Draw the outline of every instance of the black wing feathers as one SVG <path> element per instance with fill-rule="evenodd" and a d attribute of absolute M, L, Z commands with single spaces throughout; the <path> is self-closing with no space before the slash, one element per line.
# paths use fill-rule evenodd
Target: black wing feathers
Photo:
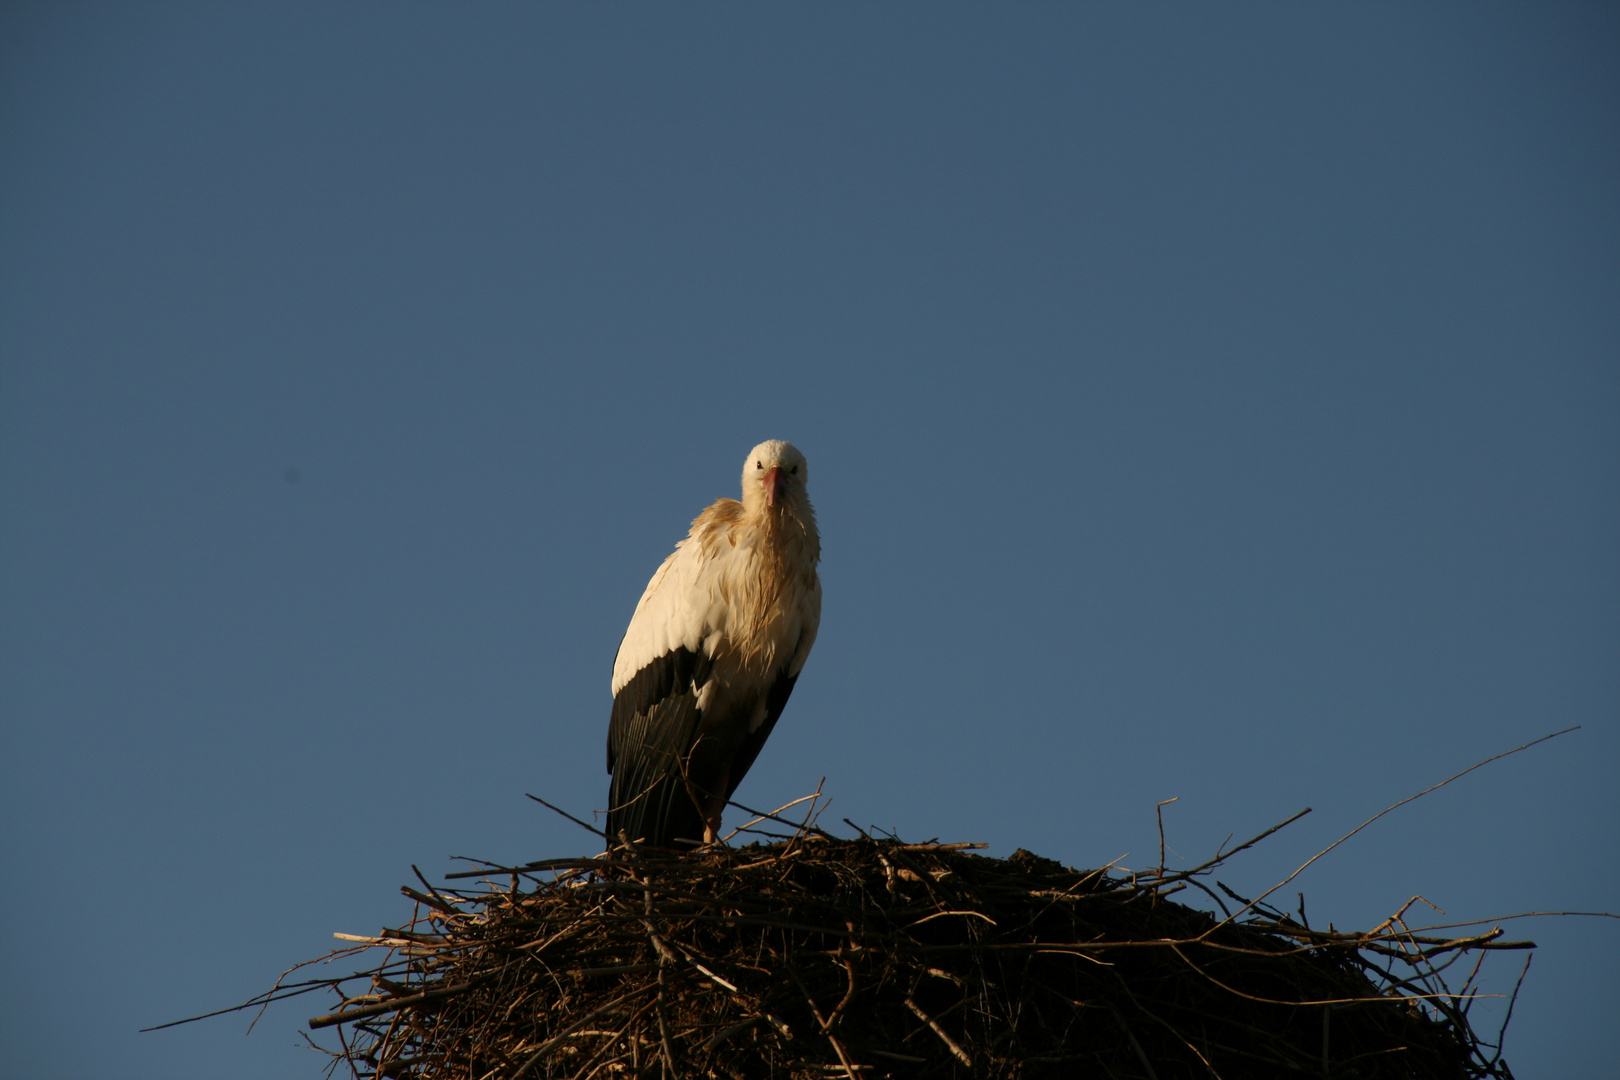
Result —
<path fill-rule="evenodd" d="M 656 706 L 677 692 L 690 693 L 694 686 L 700 687 L 707 682 L 713 665 L 712 659 L 683 646 L 652 661 L 635 674 L 614 698 L 607 749 L 607 769 L 612 772 L 626 733 L 635 716 L 645 716 Z"/>
<path fill-rule="evenodd" d="M 710 680 L 712 659 L 683 647 L 661 656 L 641 669 L 614 697 L 607 750 L 608 769 L 612 775 L 607 825 L 608 836 L 615 841 L 621 833 L 655 846 L 670 847 L 678 839 L 700 841 L 706 829 L 700 805 L 721 794 L 728 799 L 752 765 L 784 709 L 798 677 L 781 672 L 766 691 L 765 715 L 755 731 L 745 730 L 754 707 L 746 702 L 715 703 L 723 711 L 706 716 L 697 706 L 698 691 Z"/>
<path fill-rule="evenodd" d="M 608 769 L 612 774 L 608 818 L 608 835 L 616 840 L 621 829 L 633 839 L 644 837 L 651 843 L 666 845 L 676 838 L 701 839 L 704 823 L 681 775 L 680 760 L 691 752 L 700 718 L 695 689 L 709 680 L 713 660 L 683 646 L 645 665 L 616 695 L 612 709 L 607 750 Z"/>
<path fill-rule="evenodd" d="M 782 712 L 798 677 L 782 673 L 768 690 L 766 716 L 757 729 L 745 736 L 730 773 L 726 794 L 729 799 L 744 776 L 748 772 Z"/>
<path fill-rule="evenodd" d="M 615 764 L 610 789 L 607 827 L 609 836 L 616 841 L 621 830 L 632 839 L 642 838 L 656 846 L 670 846 L 676 838 L 701 840 L 705 825 L 680 770 L 683 759 L 688 759 L 701 715 L 689 683 L 686 692 L 669 696 L 640 714 L 619 704 L 632 702 L 628 685 L 616 700 L 612 727 L 618 737 L 609 749 Z"/>

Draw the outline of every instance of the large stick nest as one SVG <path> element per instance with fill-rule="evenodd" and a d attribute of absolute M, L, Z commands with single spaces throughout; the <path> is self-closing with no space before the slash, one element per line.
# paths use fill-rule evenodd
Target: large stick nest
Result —
<path fill-rule="evenodd" d="M 1104 1077 L 1167 1080 L 1181 1077 L 1506 1078 L 1512 1073 L 1469 1024 L 1479 958 L 1489 949 L 1530 947 L 1499 940 L 1500 930 L 1465 938 L 1433 937 L 1395 917 L 1370 932 L 1311 929 L 1305 918 L 1204 885 L 1210 865 L 1179 873 L 1074 870 L 1024 851 L 996 860 L 963 849 L 980 846 L 837 838 L 808 827 L 778 842 L 677 854 L 618 846 L 606 857 L 555 860 L 452 876 L 482 878 L 473 889 L 403 889 L 418 903 L 415 919 L 326 959 L 386 948 L 381 963 L 353 975 L 280 986 L 260 1001 L 328 986 L 342 997 L 336 1012 L 312 1019 L 311 1028 L 336 1028 L 339 1045 L 326 1051 L 357 1078 L 686 1077 Z M 1190 885 L 1206 891 L 1224 918 L 1168 899 Z M 1441 971 L 1469 957 L 1460 990 L 1446 990 Z"/>

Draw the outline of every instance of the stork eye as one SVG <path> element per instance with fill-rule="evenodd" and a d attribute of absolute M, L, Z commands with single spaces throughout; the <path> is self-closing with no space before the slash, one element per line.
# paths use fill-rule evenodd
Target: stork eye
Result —
<path fill-rule="evenodd" d="M 790 468 L 790 473 L 796 475 L 798 470 L 796 465 Z"/>
<path fill-rule="evenodd" d="M 762 469 L 763 467 L 761 462 L 756 461 L 756 469 Z"/>

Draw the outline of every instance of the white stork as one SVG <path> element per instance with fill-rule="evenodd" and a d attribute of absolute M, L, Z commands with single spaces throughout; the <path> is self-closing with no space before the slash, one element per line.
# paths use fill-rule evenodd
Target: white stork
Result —
<path fill-rule="evenodd" d="M 782 711 L 815 641 L 820 617 L 819 537 L 806 488 L 808 470 L 804 455 L 790 443 L 772 439 L 753 448 L 743 466 L 741 502 L 720 498 L 700 514 L 648 583 L 617 651 L 612 676 L 613 703 L 607 745 L 607 768 L 612 775 L 607 823 L 610 844 L 624 836 L 656 846 L 715 841 L 724 805 L 751 766 Z"/>

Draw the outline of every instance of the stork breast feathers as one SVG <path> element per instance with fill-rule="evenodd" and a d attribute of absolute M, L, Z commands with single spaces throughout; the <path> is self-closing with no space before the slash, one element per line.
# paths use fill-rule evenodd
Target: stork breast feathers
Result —
<path fill-rule="evenodd" d="M 751 674 L 767 681 L 784 671 L 796 676 L 813 642 L 819 617 L 820 587 L 814 569 L 819 550 L 812 534 L 800 542 L 772 543 L 750 531 L 740 503 L 723 498 L 704 511 L 647 584 L 615 659 L 612 686 L 614 696 L 647 665 L 682 648 L 710 659 L 728 682 Z"/>

